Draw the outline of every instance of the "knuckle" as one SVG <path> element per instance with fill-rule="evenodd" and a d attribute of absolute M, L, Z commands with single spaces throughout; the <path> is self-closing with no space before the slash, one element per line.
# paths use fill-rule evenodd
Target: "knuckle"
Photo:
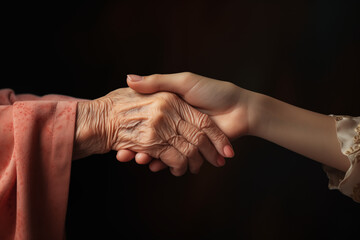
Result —
<path fill-rule="evenodd" d="M 184 156 L 182 163 L 183 162 L 187 163 L 186 162 L 187 160 L 196 156 L 197 152 L 198 152 L 198 148 L 197 147 L 181 138 L 177 137 L 178 138 L 175 138 L 177 142 L 175 143 L 179 150 Z"/>
<path fill-rule="evenodd" d="M 155 102 L 154 103 L 157 110 L 158 108 L 159 112 L 163 113 L 168 111 L 170 106 L 170 102 L 174 100 L 175 98 L 175 94 L 171 93 L 161 92 L 157 93 L 156 92 L 156 97 L 157 97 Z"/>
<path fill-rule="evenodd" d="M 208 128 L 212 127 L 212 122 L 209 116 L 205 114 L 202 114 L 200 117 L 199 124 L 201 129 Z"/>
<path fill-rule="evenodd" d="M 151 81 L 155 80 L 160 77 L 160 74 L 153 74 L 145 77 L 146 79 L 146 81 Z"/>
<path fill-rule="evenodd" d="M 171 136 L 167 139 L 167 141 L 168 143 L 173 146 L 177 146 L 178 145 L 179 137 L 178 135 L 173 135 Z"/>
<path fill-rule="evenodd" d="M 204 132 L 200 131 L 198 132 L 194 135 L 194 138 L 193 143 L 197 146 L 202 145 L 206 139 L 206 136 Z"/>
<path fill-rule="evenodd" d="M 169 101 L 171 101 L 177 98 L 177 95 L 173 93 L 167 92 L 161 92 L 160 91 L 159 96 L 161 96 L 161 98 L 165 100 L 165 104 L 166 103 Z"/>
<path fill-rule="evenodd" d="M 214 134 L 214 137 L 213 137 L 216 142 L 224 142 L 226 140 L 226 136 L 220 132 L 216 131 Z"/>
<path fill-rule="evenodd" d="M 151 116 L 152 121 L 151 122 L 153 126 L 156 126 L 162 123 L 160 122 L 164 119 L 165 115 L 164 111 L 161 109 L 165 108 L 163 106 L 159 106 L 159 110 L 161 111 L 154 111 Z"/>
<path fill-rule="evenodd" d="M 237 85 L 233 84 L 235 83 L 225 81 L 224 83 L 224 87 L 225 86 L 229 89 L 236 89 Z"/>
<path fill-rule="evenodd" d="M 198 149 L 197 147 L 190 144 L 188 144 L 188 145 L 185 152 L 185 156 L 189 159 L 194 158 L 197 154 L 198 153 Z"/>
<path fill-rule="evenodd" d="M 171 128 L 173 128 L 171 119 L 162 111 L 154 111 L 149 122 L 149 128 L 154 132 L 157 134 L 159 133 L 162 137 L 163 134 L 165 134 L 164 137 L 168 135 L 171 131 Z"/>
<path fill-rule="evenodd" d="M 189 72 L 183 72 L 181 73 L 183 80 L 184 82 L 185 80 L 185 82 L 191 79 L 194 75 L 193 73 Z"/>
<path fill-rule="evenodd" d="M 145 131 L 141 131 L 136 137 L 135 135 L 136 140 L 140 145 L 141 143 L 141 147 L 145 149 L 146 148 L 161 149 L 168 145 L 161 134 L 161 132 L 156 130 L 157 129 L 151 127 Z"/>
<path fill-rule="evenodd" d="M 188 157 L 190 154 L 192 150 L 191 149 L 191 145 L 186 143 L 183 140 L 179 142 L 178 147 L 181 153 L 186 157 Z"/>
<path fill-rule="evenodd" d="M 154 158 L 160 159 L 164 157 L 165 154 L 166 156 L 168 149 L 169 151 L 170 146 L 169 145 L 165 145 L 159 148 L 161 149 L 155 153 Z"/>

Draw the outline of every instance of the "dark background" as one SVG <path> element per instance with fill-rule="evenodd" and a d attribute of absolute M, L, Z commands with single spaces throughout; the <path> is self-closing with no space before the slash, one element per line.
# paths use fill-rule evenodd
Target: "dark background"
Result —
<path fill-rule="evenodd" d="M 9 87 L 20 93 L 28 92 L 39 94 L 56 93 L 91 99 L 99 97 L 114 89 L 126 86 L 126 73 L 144 74 L 189 71 L 210 77 L 233 82 L 247 89 L 264 93 L 298 106 L 326 114 L 332 113 L 359 116 L 360 63 L 359 9 L 354 1 L 319 0 L 315 1 L 135 1 L 55 1 L 41 2 L 19 2 L 1 3 L 1 49 L 2 67 L 1 88 Z M 115 160 L 115 153 L 94 156 L 73 162 L 66 227 L 68 239 L 92 238 L 117 239 L 346 239 L 359 234 L 360 205 L 338 192 L 328 190 L 326 176 L 319 164 L 266 141 L 252 137 L 244 137 L 234 142 L 236 157 L 219 169 L 206 164 L 198 175 L 187 174 L 182 177 L 173 177 L 168 170 L 153 174 L 144 166 L 138 166 L 134 163 L 120 163 Z"/>

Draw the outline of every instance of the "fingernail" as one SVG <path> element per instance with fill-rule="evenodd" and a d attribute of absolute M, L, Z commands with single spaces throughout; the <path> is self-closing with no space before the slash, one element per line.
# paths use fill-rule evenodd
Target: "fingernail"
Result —
<path fill-rule="evenodd" d="M 224 166 L 225 165 L 225 161 L 224 157 L 223 157 L 220 155 L 219 155 L 217 160 L 217 164 L 220 166 Z"/>
<path fill-rule="evenodd" d="M 142 80 L 144 78 L 141 76 L 132 74 L 128 74 L 130 75 L 127 75 L 127 77 L 130 81 L 137 82 Z"/>
<path fill-rule="evenodd" d="M 227 156 L 225 157 L 232 157 L 234 156 L 234 152 L 233 148 L 229 145 L 226 145 L 223 150 L 225 155 Z"/>

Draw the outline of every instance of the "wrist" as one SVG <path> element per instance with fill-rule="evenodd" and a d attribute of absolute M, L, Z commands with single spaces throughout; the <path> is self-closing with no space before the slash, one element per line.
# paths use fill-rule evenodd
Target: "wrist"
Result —
<path fill-rule="evenodd" d="M 88 101 L 83 101 L 85 102 L 78 102 L 77 107 L 76 121 L 75 130 L 75 134 L 73 152 L 73 159 L 79 159 L 92 154 L 90 153 L 89 155 L 88 149 L 86 146 L 87 144 L 85 143 L 89 142 L 92 137 L 92 134 L 88 125 L 87 117 L 89 112 Z"/>
<path fill-rule="evenodd" d="M 103 126 L 105 121 L 103 119 L 104 112 L 99 111 L 99 104 L 94 102 L 94 100 L 90 101 L 84 101 L 78 102 L 77 109 L 75 134 L 73 154 L 73 159 L 83 158 L 90 155 L 98 153 L 104 153 L 108 151 L 107 148 L 106 140 L 104 141 L 105 132 L 103 130 Z"/>
<path fill-rule="evenodd" d="M 234 93 L 236 97 L 231 107 L 231 113 L 228 119 L 229 119 L 231 127 L 232 136 L 229 136 L 233 139 L 246 135 L 254 135 L 255 131 L 260 123 L 258 123 L 261 118 L 259 116 L 258 106 L 259 102 L 260 94 L 251 91 L 235 85 L 232 89 L 236 89 Z"/>
<path fill-rule="evenodd" d="M 269 114 L 266 113 L 269 111 L 269 103 L 271 98 L 268 96 L 258 93 L 250 91 L 248 91 L 247 111 L 248 115 L 248 135 L 256 136 L 261 138 L 268 125 L 268 120 Z"/>

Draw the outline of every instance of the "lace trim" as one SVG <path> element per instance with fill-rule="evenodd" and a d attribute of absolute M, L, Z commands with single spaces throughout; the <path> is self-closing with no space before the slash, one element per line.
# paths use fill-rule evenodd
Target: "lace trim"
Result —
<path fill-rule="evenodd" d="M 360 203 L 360 117 L 338 116 L 333 116 L 336 122 L 336 127 L 338 139 L 341 146 L 342 153 L 347 156 L 349 160 L 351 165 L 346 173 L 330 167 L 324 165 L 324 169 L 327 174 L 329 178 L 329 189 L 339 189 L 343 193 L 348 196 L 353 198 L 353 200 Z"/>

